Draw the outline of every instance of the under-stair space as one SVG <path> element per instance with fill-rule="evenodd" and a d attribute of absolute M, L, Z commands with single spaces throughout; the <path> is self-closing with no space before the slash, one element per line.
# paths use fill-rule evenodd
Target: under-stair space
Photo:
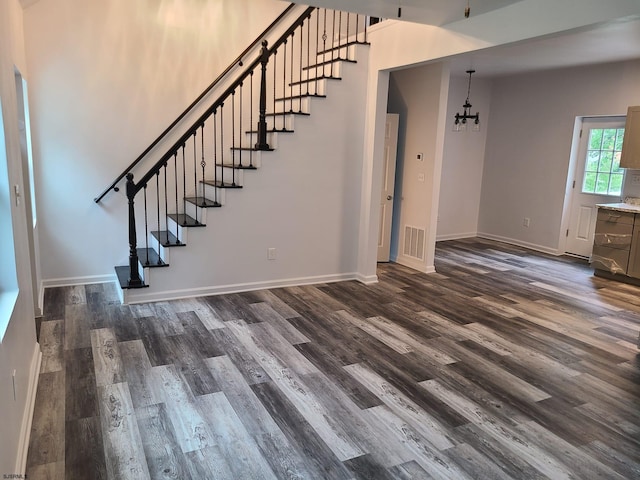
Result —
<path fill-rule="evenodd" d="M 129 259 L 116 269 L 124 304 L 256 289 L 281 285 L 325 282 L 351 278 L 331 275 L 345 266 L 327 265 L 326 276 L 305 277 L 306 266 L 323 262 L 323 253 L 304 250 L 305 234 L 325 236 L 328 249 L 343 248 L 345 265 L 357 256 L 344 237 L 356 235 L 357 225 L 344 225 L 338 217 L 346 205 L 358 205 L 360 185 L 358 179 L 363 145 L 354 145 L 350 138 L 362 138 L 362 121 L 354 121 L 364 110 L 368 50 L 364 17 L 310 7 L 272 47 L 264 43 L 258 58 L 217 98 L 167 151 L 146 172 L 139 168 L 128 173 L 126 186 L 129 203 Z M 252 281 L 240 272 L 251 268 Z M 332 253 L 325 258 L 341 258 Z M 327 215 L 317 214 L 326 208 Z"/>

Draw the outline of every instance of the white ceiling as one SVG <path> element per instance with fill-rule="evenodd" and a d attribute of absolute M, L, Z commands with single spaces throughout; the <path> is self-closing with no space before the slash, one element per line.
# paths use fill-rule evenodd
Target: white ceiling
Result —
<path fill-rule="evenodd" d="M 629 18 L 616 21 L 508 45 L 488 49 L 452 58 L 451 72 L 455 75 L 465 75 L 466 70 L 473 67 L 477 72 L 474 77 L 489 77 L 538 70 L 635 59 L 640 59 L 640 18 Z M 464 20 L 464 10 L 467 5 L 467 0 L 315 0 L 313 5 L 331 8 L 338 8 L 368 15 L 392 19 L 397 19 L 398 6 L 402 6 L 402 16 L 400 20 L 442 26 L 455 21 Z M 521 0 L 469 0 L 472 16 L 481 14 L 515 3 Z"/>
<path fill-rule="evenodd" d="M 479 15 L 518 2 L 522 0 L 316 0 L 309 2 L 317 6 L 360 13 L 381 18 L 396 19 L 401 6 L 401 20 L 438 26 L 464 19 L 465 6 L 470 5 L 471 15 Z"/>

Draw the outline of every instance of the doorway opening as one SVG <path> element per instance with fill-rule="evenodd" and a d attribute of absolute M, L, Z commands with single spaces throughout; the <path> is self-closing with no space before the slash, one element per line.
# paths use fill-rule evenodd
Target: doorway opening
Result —
<path fill-rule="evenodd" d="M 564 250 L 566 254 L 588 259 L 591 255 L 596 224 L 598 204 L 620 202 L 624 194 L 624 169 L 620 168 L 620 159 L 624 134 L 625 116 L 608 116 L 606 117 L 581 117 L 577 119 L 572 146 L 572 156 L 569 168 L 567 191 L 568 207 L 565 213 L 566 221 L 565 246 Z"/>

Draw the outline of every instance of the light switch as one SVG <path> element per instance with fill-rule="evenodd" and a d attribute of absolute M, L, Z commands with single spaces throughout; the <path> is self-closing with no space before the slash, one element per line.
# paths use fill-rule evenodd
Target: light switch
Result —
<path fill-rule="evenodd" d="M 417 160 L 419 161 L 423 161 L 424 159 L 423 154 L 424 153 L 421 152 L 417 153 Z"/>

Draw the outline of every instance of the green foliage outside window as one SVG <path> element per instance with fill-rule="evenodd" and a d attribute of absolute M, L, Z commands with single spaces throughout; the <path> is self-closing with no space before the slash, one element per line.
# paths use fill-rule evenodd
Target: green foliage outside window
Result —
<path fill-rule="evenodd" d="M 587 155 L 585 165 L 585 174 L 581 192 L 615 196 L 621 196 L 624 174 L 624 170 L 620 168 L 620 161 L 624 132 L 624 128 L 616 129 L 591 129 L 589 139 Z"/>

